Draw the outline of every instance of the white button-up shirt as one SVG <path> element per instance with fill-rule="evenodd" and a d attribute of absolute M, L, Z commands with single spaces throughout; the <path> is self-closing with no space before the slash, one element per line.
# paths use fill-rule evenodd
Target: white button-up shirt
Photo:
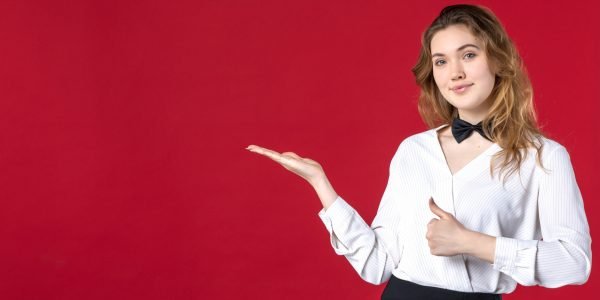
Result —
<path fill-rule="evenodd" d="M 582 199 L 575 177 L 568 153 L 563 146 L 552 140 L 543 137 L 542 163 L 546 171 L 536 164 L 536 153 L 533 148 L 521 165 L 519 173 L 513 173 L 503 184 L 497 172 L 490 176 L 490 163 L 493 155 L 503 149 L 495 143 L 456 173 L 450 172 L 436 133 L 444 125 L 404 139 L 391 161 L 389 179 L 376 216 L 370 227 L 351 206 L 339 196 L 327 210 L 322 209 L 318 214 L 331 236 L 331 244 L 338 255 L 344 255 L 358 273 L 365 281 L 375 284 L 385 283 L 392 275 L 418 284 L 466 292 L 511 293 L 517 284 L 556 287 L 568 284 L 583 284 L 589 276 L 591 267 L 591 239 Z M 494 264 L 466 255 L 447 256 L 432 256 L 426 239 L 427 223 L 436 216 L 429 210 L 428 201 L 431 196 L 442 210 L 454 215 L 466 228 L 497 237 Z"/>

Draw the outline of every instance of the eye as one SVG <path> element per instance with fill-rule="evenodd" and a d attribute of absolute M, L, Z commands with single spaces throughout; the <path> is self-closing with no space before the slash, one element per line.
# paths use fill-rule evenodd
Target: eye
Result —
<path fill-rule="evenodd" d="M 464 56 L 464 58 L 471 59 L 477 56 L 476 54 L 472 53 L 468 52 L 470 53 L 466 53 Z"/>
<path fill-rule="evenodd" d="M 438 66 L 442 66 L 440 65 L 445 64 L 445 60 L 441 59 L 437 60 L 434 62 L 434 65 Z"/>

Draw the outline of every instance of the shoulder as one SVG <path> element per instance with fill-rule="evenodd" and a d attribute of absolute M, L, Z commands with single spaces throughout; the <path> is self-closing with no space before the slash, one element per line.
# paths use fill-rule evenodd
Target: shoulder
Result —
<path fill-rule="evenodd" d="M 542 136 L 540 140 L 542 146 L 541 155 L 542 161 L 555 158 L 569 158 L 568 152 L 565 146 L 556 141 L 546 137 Z"/>
<path fill-rule="evenodd" d="M 557 170 L 560 172 L 564 172 L 568 171 L 572 168 L 570 155 L 565 146 L 556 141 L 546 137 L 541 137 L 540 141 L 542 144 L 540 159 L 541 159 L 542 166 L 538 166 L 538 170 L 544 172 L 542 173 L 551 174 L 547 172 L 550 172 Z"/>
<path fill-rule="evenodd" d="M 427 152 L 435 151 L 436 143 L 438 143 L 436 130 L 442 127 L 437 127 L 439 128 L 434 128 L 411 135 L 402 140 L 402 141 L 398 147 L 395 156 L 396 157 L 402 156 L 403 157 L 418 157 Z"/>
<path fill-rule="evenodd" d="M 398 148 L 400 150 L 417 150 L 423 148 L 430 148 L 433 140 L 437 138 L 436 133 L 436 127 L 419 133 L 414 134 L 405 138 L 400 144 Z"/>

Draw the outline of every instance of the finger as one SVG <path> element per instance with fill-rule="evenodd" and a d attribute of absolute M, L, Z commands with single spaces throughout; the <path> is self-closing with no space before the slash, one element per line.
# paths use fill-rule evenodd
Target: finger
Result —
<path fill-rule="evenodd" d="M 252 145 L 247 149 L 253 152 L 254 152 L 270 158 L 275 161 L 279 163 L 281 163 L 285 158 L 279 153 L 273 150 L 253 145 Z"/>
<path fill-rule="evenodd" d="M 439 219 L 434 218 L 432 219 L 428 222 L 426 226 L 427 230 L 427 235 L 428 237 L 431 233 L 432 228 Z"/>
<path fill-rule="evenodd" d="M 307 157 L 301 159 L 305 160 L 303 161 L 309 162 L 314 164 L 318 164 L 317 162 L 309 158 L 305 158 Z"/>
<path fill-rule="evenodd" d="M 429 203 L 430 210 L 436 215 L 442 219 L 445 219 L 449 217 L 449 213 L 448 213 L 440 208 L 434 201 L 433 198 L 430 198 Z"/>
<path fill-rule="evenodd" d="M 280 155 L 278 152 L 262 147 L 254 145 L 251 145 L 246 148 L 247 149 L 252 152 L 253 152 L 266 156 L 270 157 L 274 156 L 278 156 Z"/>
<path fill-rule="evenodd" d="M 301 160 L 303 158 L 299 156 L 293 152 L 285 152 L 281 154 L 284 156 L 289 156 L 294 158 L 297 159 Z"/>
<path fill-rule="evenodd" d="M 264 150 L 268 150 L 268 149 L 257 145 L 253 145 L 253 144 L 248 146 L 245 148 L 251 151 L 257 151 Z"/>
<path fill-rule="evenodd" d="M 251 144 L 252 145 L 247 146 L 245 149 L 252 151 L 253 151 L 257 148 L 261 148 L 259 146 Z"/>

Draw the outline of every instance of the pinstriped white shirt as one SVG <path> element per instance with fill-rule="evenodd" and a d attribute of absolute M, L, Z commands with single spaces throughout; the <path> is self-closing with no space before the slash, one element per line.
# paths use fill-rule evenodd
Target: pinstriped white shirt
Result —
<path fill-rule="evenodd" d="M 516 289 L 516 284 L 555 287 L 586 282 L 591 270 L 591 238 L 580 191 L 578 187 L 568 153 L 563 146 L 545 137 L 542 155 L 543 170 L 536 163 L 536 152 L 532 149 L 520 169 L 520 174 L 513 173 L 503 185 L 496 171 L 494 178 L 490 177 L 490 163 L 493 155 L 502 149 L 495 143 L 456 173 L 451 175 L 436 132 L 445 125 L 408 137 L 401 143 L 391 161 L 389 179 L 375 218 L 370 227 L 346 201 L 339 196 L 327 210 L 323 209 L 318 213 L 330 235 L 331 244 L 338 255 L 344 255 L 363 280 L 375 284 L 383 284 L 391 275 L 419 284 L 466 292 L 509 293 Z M 466 228 L 497 237 L 493 264 L 468 255 L 446 257 L 431 255 L 425 236 L 428 222 L 436 216 L 429 210 L 428 201 L 431 195 L 439 207 L 455 216 Z"/>

